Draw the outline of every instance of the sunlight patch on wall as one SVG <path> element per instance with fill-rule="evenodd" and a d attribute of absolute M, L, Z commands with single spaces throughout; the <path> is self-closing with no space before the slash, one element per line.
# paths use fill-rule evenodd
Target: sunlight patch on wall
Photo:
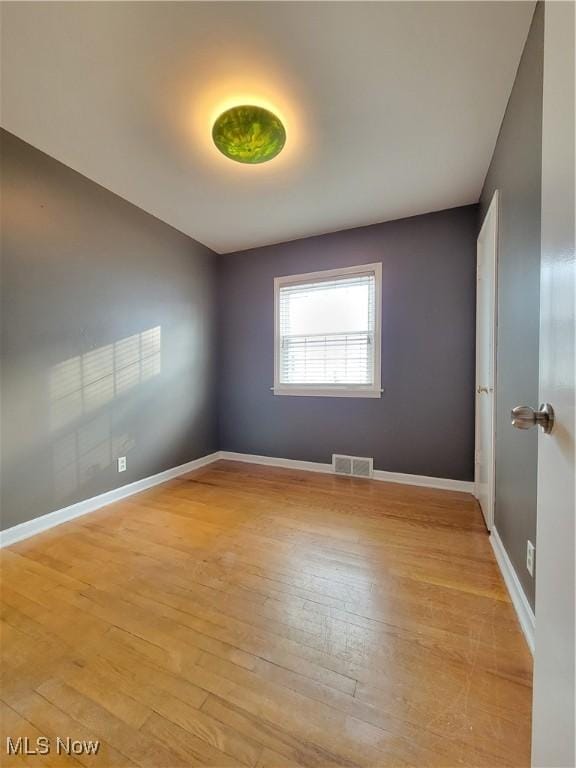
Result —
<path fill-rule="evenodd" d="M 62 429 L 83 415 L 95 412 L 118 396 L 123 395 L 134 387 L 161 373 L 161 326 L 157 326 L 59 363 L 51 369 L 49 383 L 50 405 L 50 426 L 52 430 Z"/>
<path fill-rule="evenodd" d="M 117 456 L 126 455 L 134 446 L 134 439 L 128 434 L 112 435 L 110 411 L 105 406 L 161 373 L 161 326 L 156 326 L 62 362 L 51 369 L 49 381 L 50 409 L 50 426 L 52 431 L 59 431 L 72 427 L 71 431 L 60 435 L 54 442 L 52 460 L 54 497 L 57 503 L 72 499 L 76 491 L 112 464 Z M 78 425 L 76 420 L 92 415 L 88 420 Z"/>

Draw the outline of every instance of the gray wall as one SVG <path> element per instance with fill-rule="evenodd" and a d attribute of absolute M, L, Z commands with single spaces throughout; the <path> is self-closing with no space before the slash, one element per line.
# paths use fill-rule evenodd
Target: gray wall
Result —
<path fill-rule="evenodd" d="M 333 452 L 374 457 L 377 469 L 464 480 L 473 479 L 474 403 L 475 263 L 477 207 L 471 206 L 261 248 L 220 257 L 221 322 L 220 411 L 220 449 L 329 463 Z M 383 263 L 382 386 L 386 389 L 381 399 L 362 399 L 276 396 L 269 390 L 273 382 L 273 277 L 378 261 Z"/>
<path fill-rule="evenodd" d="M 543 54 L 543 4 L 538 3 L 481 197 L 480 214 L 482 222 L 495 189 L 500 189 L 498 292 L 498 336 L 497 359 L 495 524 L 530 602 L 534 606 L 534 580 L 525 568 L 527 538 L 536 544 L 537 431 L 518 431 L 510 425 L 510 409 L 518 404 L 538 405 L 541 172 Z"/>
<path fill-rule="evenodd" d="M 215 372 L 215 256 L 207 249 L 6 132 L 1 133 L 2 218 L 2 527 L 5 528 L 204 455 L 218 448 L 214 390 Z M 126 454 L 129 468 L 122 474 L 117 474 L 115 457 Z"/>

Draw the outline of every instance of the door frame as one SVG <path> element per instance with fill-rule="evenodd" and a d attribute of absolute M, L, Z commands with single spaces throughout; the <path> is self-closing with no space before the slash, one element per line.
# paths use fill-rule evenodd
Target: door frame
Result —
<path fill-rule="evenodd" d="M 499 238 L 499 209 L 500 193 L 497 188 L 493 194 L 491 201 L 483 221 L 477 240 L 476 306 L 476 339 L 480 338 L 478 332 L 480 319 L 478 309 L 478 255 L 480 238 L 485 237 L 489 227 L 493 228 L 493 256 L 492 273 L 493 279 L 492 302 L 490 313 L 492 320 L 492 389 L 491 428 L 492 460 L 489 467 L 489 484 L 490 508 L 485 522 L 489 533 L 494 528 L 495 488 L 495 462 L 496 440 L 497 354 L 498 307 L 498 260 Z M 475 405 L 475 435 L 474 458 L 474 477 L 475 495 L 478 499 L 478 467 L 477 458 L 479 451 L 478 445 L 479 431 L 478 387 L 482 384 L 478 379 L 478 347 L 476 343 L 476 361 L 474 399 Z"/>

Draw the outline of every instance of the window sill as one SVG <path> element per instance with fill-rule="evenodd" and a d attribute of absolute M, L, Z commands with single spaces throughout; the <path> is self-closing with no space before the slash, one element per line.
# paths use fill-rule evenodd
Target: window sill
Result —
<path fill-rule="evenodd" d="M 367 388 L 307 387 L 288 387 L 276 386 L 271 388 L 274 395 L 287 396 L 314 397 L 335 397 L 358 398 L 381 398 L 382 392 L 381 388 Z"/>

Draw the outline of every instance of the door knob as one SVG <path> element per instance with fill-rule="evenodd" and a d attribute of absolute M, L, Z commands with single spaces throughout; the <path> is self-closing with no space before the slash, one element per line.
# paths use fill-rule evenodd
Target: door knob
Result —
<path fill-rule="evenodd" d="M 551 405 L 547 403 L 541 405 L 537 411 L 528 406 L 517 406 L 511 410 L 511 422 L 514 427 L 525 430 L 530 428 L 535 425 L 539 425 L 545 434 L 551 433 L 554 425 L 554 411 Z"/>

